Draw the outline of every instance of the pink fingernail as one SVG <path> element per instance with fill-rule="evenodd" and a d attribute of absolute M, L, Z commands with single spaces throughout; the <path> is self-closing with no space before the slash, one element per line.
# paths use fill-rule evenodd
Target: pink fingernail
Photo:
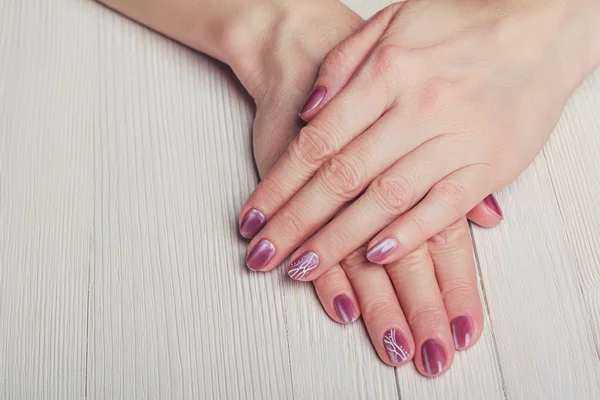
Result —
<path fill-rule="evenodd" d="M 484 203 L 488 209 L 496 215 L 501 219 L 503 219 L 503 214 L 493 194 L 490 194 L 489 196 L 484 199 Z"/>
<path fill-rule="evenodd" d="M 391 328 L 384 335 L 383 342 L 391 362 L 394 363 L 401 363 L 405 361 L 409 358 L 410 354 L 408 343 L 402 335 L 398 329 Z"/>
<path fill-rule="evenodd" d="M 266 239 L 262 239 L 255 245 L 248 255 L 246 261 L 248 268 L 254 271 L 258 271 L 264 269 L 274 256 L 276 251 L 274 245 L 270 241 Z"/>
<path fill-rule="evenodd" d="M 451 322 L 451 328 L 454 344 L 456 350 L 461 350 L 467 347 L 471 341 L 472 335 L 472 326 L 471 321 L 469 317 L 464 315 L 454 318 Z"/>
<path fill-rule="evenodd" d="M 440 341 L 436 339 L 430 339 L 423 343 L 421 350 L 422 361 L 427 374 L 433 376 L 438 374 L 443 371 L 447 361 L 447 359 L 444 347 Z"/>
<path fill-rule="evenodd" d="M 318 267 L 319 263 L 319 256 L 314 252 L 310 251 L 305 253 L 290 264 L 288 268 L 288 275 L 293 279 L 297 280 L 301 280 L 305 278 L 309 273 Z"/>
<path fill-rule="evenodd" d="M 342 321 L 347 324 L 354 322 L 358 318 L 358 313 L 351 299 L 345 294 L 341 294 L 334 298 L 333 303 L 336 312 Z"/>
<path fill-rule="evenodd" d="M 398 243 L 396 239 L 392 238 L 386 238 L 381 241 L 371 248 L 366 254 L 367 258 L 370 262 L 377 263 L 381 262 L 385 259 L 398 248 Z"/>
<path fill-rule="evenodd" d="M 313 90 L 306 101 L 299 114 L 301 116 L 315 109 L 323 100 L 327 92 L 326 88 L 322 86 L 316 86 Z"/>
<path fill-rule="evenodd" d="M 239 231 L 242 236 L 247 239 L 250 239 L 255 236 L 266 223 L 266 219 L 264 215 L 258 209 L 254 208 L 247 212 L 242 221 L 239 228 Z"/>

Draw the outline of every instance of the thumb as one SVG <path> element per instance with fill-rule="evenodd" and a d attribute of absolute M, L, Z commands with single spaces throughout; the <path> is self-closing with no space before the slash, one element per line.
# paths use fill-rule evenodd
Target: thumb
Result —
<path fill-rule="evenodd" d="M 393 18 L 403 3 L 396 3 L 380 11 L 365 23 L 362 28 L 341 42 L 329 52 L 321 65 L 318 77 L 312 90 L 299 114 L 306 123 L 313 119 L 324 106 L 342 90 L 385 31 Z"/>

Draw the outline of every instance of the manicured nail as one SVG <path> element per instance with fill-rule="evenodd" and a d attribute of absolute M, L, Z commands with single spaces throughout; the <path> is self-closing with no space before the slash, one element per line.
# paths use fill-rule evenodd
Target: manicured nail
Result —
<path fill-rule="evenodd" d="M 398 248 L 398 243 L 396 239 L 392 238 L 386 238 L 374 246 L 368 251 L 366 255 L 368 260 L 374 263 L 380 262 L 384 260 L 394 251 Z"/>
<path fill-rule="evenodd" d="M 429 375 L 433 376 L 439 374 L 444 368 L 447 360 L 444 348 L 442 344 L 439 340 L 435 339 L 430 339 L 423 343 L 421 351 L 422 355 L 422 360 L 426 371 Z"/>
<path fill-rule="evenodd" d="M 249 210 L 243 218 L 241 223 L 239 229 L 240 234 L 245 238 L 250 239 L 255 236 L 258 231 L 265 225 L 266 219 L 264 215 L 257 209 L 253 208 L 254 209 Z"/>
<path fill-rule="evenodd" d="M 248 268 L 252 270 L 257 271 L 264 269 L 274 256 L 276 251 L 274 245 L 270 241 L 266 239 L 262 239 L 255 245 L 248 255 L 246 261 Z"/>
<path fill-rule="evenodd" d="M 384 335 L 383 341 L 387 352 L 391 362 L 394 363 L 401 363 L 405 361 L 409 358 L 410 354 L 409 350 L 409 346 L 405 338 L 401 334 L 399 330 L 392 328 L 387 331 Z"/>
<path fill-rule="evenodd" d="M 336 312 L 342 321 L 348 324 L 353 322 L 358 318 L 358 313 L 352 301 L 348 296 L 342 294 L 334 297 L 333 304 Z"/>
<path fill-rule="evenodd" d="M 484 199 L 484 203 L 488 209 L 496 215 L 501 219 L 503 219 L 503 214 L 493 194 L 490 194 L 489 196 Z"/>
<path fill-rule="evenodd" d="M 451 329 L 453 337 L 454 344 L 456 350 L 460 350 L 465 348 L 469 345 L 472 335 L 472 327 L 470 318 L 466 316 L 460 316 L 455 318 L 451 322 Z"/>
<path fill-rule="evenodd" d="M 323 100 L 327 92 L 326 88 L 322 86 L 316 86 L 313 90 L 302 108 L 299 114 L 301 116 L 315 109 Z"/>
<path fill-rule="evenodd" d="M 317 254 L 311 251 L 305 253 L 289 265 L 288 270 L 288 274 L 292 279 L 299 280 L 304 279 L 310 272 L 318 267 L 319 263 L 319 258 Z"/>

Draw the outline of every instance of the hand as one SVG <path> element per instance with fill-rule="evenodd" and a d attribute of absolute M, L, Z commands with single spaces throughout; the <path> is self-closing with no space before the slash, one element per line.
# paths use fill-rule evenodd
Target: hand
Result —
<path fill-rule="evenodd" d="M 386 265 L 405 256 L 429 238 L 457 220 L 490 193 L 509 183 L 530 163 L 546 141 L 572 91 L 598 59 L 598 41 L 594 37 L 599 3 L 595 0 L 576 0 L 568 3 L 553 0 L 476 2 L 466 1 L 421 0 L 395 4 L 381 11 L 360 30 L 329 53 L 323 64 L 313 92 L 301 113 L 304 119 L 314 118 L 300 133 L 241 210 L 241 218 L 251 211 L 269 221 L 249 245 L 254 269 L 271 270 L 295 250 L 289 270 L 292 279 L 314 280 L 372 237 L 367 255 L 370 261 Z M 328 223 L 341 208 L 358 196 L 357 200 Z M 259 257 L 254 254 L 267 248 L 269 254 Z"/>
<path fill-rule="evenodd" d="M 450 367 L 455 349 L 462 350 L 474 345 L 480 336 L 483 328 L 482 310 L 477 288 L 477 282 L 467 221 L 462 219 L 398 262 L 383 267 L 368 262 L 365 257 L 365 248 L 361 248 L 313 282 L 325 311 L 337 322 L 346 324 L 357 320 L 362 315 L 377 353 L 386 364 L 393 366 L 404 365 L 414 358 L 417 369 L 426 376 L 440 375 Z M 311 86 L 320 64 L 327 51 L 361 25 L 363 21 L 346 9 L 349 24 L 339 21 L 343 10 L 327 15 L 321 6 L 316 12 L 325 19 L 316 28 L 339 33 L 323 41 L 324 34 L 308 26 L 298 26 L 296 35 L 292 29 L 278 45 L 270 44 L 271 57 L 265 59 L 263 79 L 250 86 L 262 95 L 256 98 L 257 112 L 254 127 L 254 147 L 255 159 L 260 175 L 265 176 L 300 130 L 296 111 Z M 482 202 L 471 214 L 472 219 L 483 225 L 495 225 L 501 220 Z M 251 233 L 251 224 L 245 224 L 247 235 Z M 302 42 L 292 42 L 297 37 L 303 37 Z M 303 48 L 302 52 L 289 50 Z"/>

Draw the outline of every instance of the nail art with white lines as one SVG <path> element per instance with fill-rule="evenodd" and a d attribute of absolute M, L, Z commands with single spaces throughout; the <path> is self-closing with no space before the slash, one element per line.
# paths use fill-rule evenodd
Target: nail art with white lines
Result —
<path fill-rule="evenodd" d="M 399 331 L 393 328 L 385 333 L 383 341 L 388 354 L 390 359 L 392 363 L 400 363 L 406 361 L 410 356 L 408 343 L 406 341 Z"/>
<path fill-rule="evenodd" d="M 319 258 L 317 254 L 311 251 L 305 253 L 300 257 L 290 264 L 288 268 L 288 273 L 291 278 L 296 280 L 300 280 L 305 278 L 309 273 L 318 267 L 319 263 Z"/>

